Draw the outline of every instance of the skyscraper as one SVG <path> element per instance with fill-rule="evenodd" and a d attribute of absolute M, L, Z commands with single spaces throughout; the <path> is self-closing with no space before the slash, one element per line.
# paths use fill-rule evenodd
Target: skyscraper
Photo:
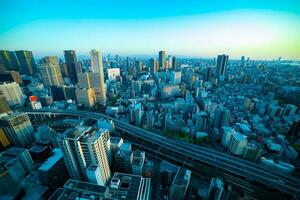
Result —
<path fill-rule="evenodd" d="M 244 67 L 245 63 L 245 56 L 242 56 L 241 59 L 240 66 L 243 67 Z"/>
<path fill-rule="evenodd" d="M 12 70 L 19 71 L 20 69 L 19 63 L 16 57 L 14 52 L 12 51 L 4 50 L 0 50 L 0 71 L 8 71 Z"/>
<path fill-rule="evenodd" d="M 156 59 L 152 58 L 150 60 L 150 65 L 149 63 L 150 67 L 150 73 L 154 76 L 158 69 L 158 63 Z"/>
<path fill-rule="evenodd" d="M 22 74 L 30 76 L 35 75 L 33 74 L 37 72 L 36 64 L 34 59 L 33 54 L 31 51 L 21 50 L 17 51 L 15 51 L 17 57 L 20 65 L 20 70 L 21 74 Z"/>
<path fill-rule="evenodd" d="M 19 106 L 23 106 L 25 100 L 25 96 L 24 96 L 22 91 L 18 83 L 14 82 L 10 83 L 6 83 L 0 84 L 0 90 L 5 97 L 9 105 L 10 106 L 14 106 L 18 107 Z"/>
<path fill-rule="evenodd" d="M 106 92 L 103 96 L 103 89 L 100 87 L 103 87 L 104 83 L 101 82 L 101 73 L 91 72 L 86 72 L 82 73 L 78 73 L 77 75 L 78 79 L 78 84 L 80 88 L 92 88 L 95 90 L 96 100 L 99 104 L 104 105 L 105 105 L 106 101 Z M 105 93 L 105 88 L 104 91 Z"/>
<path fill-rule="evenodd" d="M 40 71 L 44 85 L 47 87 L 52 86 L 57 86 L 62 85 L 64 84 L 60 68 L 58 61 L 58 58 L 54 56 L 49 57 L 51 56 L 43 58 L 44 65 L 43 63 L 40 67 Z"/>
<path fill-rule="evenodd" d="M 99 100 L 100 104 L 104 105 L 105 107 L 106 103 L 106 89 L 104 77 L 104 72 L 102 58 L 102 53 L 95 50 L 92 50 L 91 53 L 91 58 L 92 72 L 96 73 L 100 73 L 99 80 L 99 86 L 96 88 L 98 88 L 99 96 Z"/>
<path fill-rule="evenodd" d="M 205 131 L 207 127 L 208 117 L 208 116 L 206 112 L 200 112 L 196 114 L 196 131 Z"/>
<path fill-rule="evenodd" d="M 215 73 L 215 78 L 216 78 L 221 81 L 223 81 L 225 78 L 225 73 L 228 61 L 229 56 L 224 54 L 222 55 L 218 55 L 217 60 L 216 68 Z"/>
<path fill-rule="evenodd" d="M 94 88 L 76 88 L 75 92 L 77 101 L 77 103 L 82 104 L 86 107 L 88 108 L 92 108 L 96 103 L 96 99 L 95 90 Z"/>
<path fill-rule="evenodd" d="M 177 61 L 175 56 L 173 56 L 172 59 L 172 68 L 175 72 L 177 69 Z"/>
<path fill-rule="evenodd" d="M 159 51 L 159 70 L 163 71 L 166 69 L 166 65 L 165 67 L 166 63 L 166 52 L 164 51 Z"/>
<path fill-rule="evenodd" d="M 208 67 L 206 71 L 205 77 L 205 81 L 207 82 L 211 81 L 212 73 L 212 68 L 210 67 Z"/>
<path fill-rule="evenodd" d="M 10 110 L 10 108 L 7 100 L 5 96 L 1 90 L 0 91 L 0 114 L 3 113 L 9 112 Z"/>
<path fill-rule="evenodd" d="M 110 178 L 111 174 L 108 161 L 105 145 L 107 138 L 109 138 L 109 133 L 107 129 L 99 129 L 97 132 L 90 127 L 85 127 L 81 126 L 75 128 L 69 129 L 62 134 L 58 137 L 58 141 L 59 145 L 62 150 L 64 155 L 64 159 L 71 178 L 79 180 L 88 180 L 87 176 L 86 171 L 91 164 L 99 166 L 102 179 L 104 184 L 107 184 Z"/>
<path fill-rule="evenodd" d="M 33 141 L 33 136 L 34 130 L 30 120 L 28 114 L 19 112 L 15 112 L 15 113 L 4 116 L 0 119 L 0 127 L 2 127 L 5 133 L 9 139 L 11 143 L 17 146 L 25 146 L 30 145 Z"/>
<path fill-rule="evenodd" d="M 219 128 L 223 126 L 226 126 L 228 123 L 230 119 L 230 114 L 231 116 L 230 110 L 221 108 L 217 108 L 215 111 L 214 117 L 213 126 Z"/>
<path fill-rule="evenodd" d="M 208 193 L 209 199 L 218 200 L 220 200 L 221 199 L 224 188 L 224 184 L 222 180 L 219 178 L 212 178 L 209 189 Z"/>
<path fill-rule="evenodd" d="M 183 168 L 179 168 L 173 180 L 172 184 L 170 188 L 170 200 L 184 200 L 190 180 L 191 176 L 191 171 Z"/>
<path fill-rule="evenodd" d="M 82 71 L 81 67 L 77 61 L 77 59 L 76 54 L 74 50 L 65 50 L 64 53 L 65 60 L 66 62 L 67 70 L 67 74 L 70 79 L 71 82 L 73 83 L 77 83 L 78 79 L 77 77 L 77 73 L 81 73 Z"/>

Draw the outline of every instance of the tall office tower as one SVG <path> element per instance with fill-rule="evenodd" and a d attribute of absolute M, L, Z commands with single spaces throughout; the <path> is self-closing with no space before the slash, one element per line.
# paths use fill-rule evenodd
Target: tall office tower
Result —
<path fill-rule="evenodd" d="M 154 126 L 155 118 L 154 113 L 153 115 L 153 111 L 149 111 L 148 113 L 147 111 L 146 118 L 147 128 L 148 130 L 152 130 Z"/>
<path fill-rule="evenodd" d="M 121 172 L 128 173 L 132 173 L 132 161 L 133 157 L 131 145 L 130 143 L 123 143 L 120 147 L 116 154 L 115 155 L 115 167 L 116 171 Z"/>
<path fill-rule="evenodd" d="M 95 90 L 96 100 L 99 104 L 104 105 L 106 104 L 106 94 L 104 93 L 105 94 L 101 93 L 104 91 L 105 92 L 106 90 L 102 88 L 104 84 L 104 88 L 105 86 L 106 85 L 101 82 L 101 73 L 87 72 L 83 73 L 79 73 L 77 74 L 78 78 L 78 84 L 80 88 L 92 88 Z"/>
<path fill-rule="evenodd" d="M 2 91 L 1 89 L 0 91 L 0 114 L 3 113 L 9 112 L 11 110 L 9 106 L 8 102 L 5 96 Z"/>
<path fill-rule="evenodd" d="M 164 51 L 159 51 L 159 69 L 160 71 L 164 71 L 166 69 L 166 65 L 165 67 L 166 63 L 166 52 Z"/>
<path fill-rule="evenodd" d="M 104 185 L 107 184 L 110 178 L 111 174 L 107 157 L 105 146 L 106 139 L 109 134 L 108 129 L 99 129 L 97 132 L 90 127 L 85 127 L 79 126 L 75 128 L 69 129 L 57 138 L 59 145 L 62 150 L 64 155 L 64 159 L 71 178 L 79 180 L 87 180 L 87 176 L 86 171 L 91 164 L 99 166 L 102 180 Z"/>
<path fill-rule="evenodd" d="M 10 107 L 11 106 L 15 106 L 15 107 L 19 106 L 23 106 L 23 105 L 25 101 L 25 97 L 20 87 L 16 82 L 11 82 L 13 83 L 6 83 L 0 84 L 0 90 L 5 97 Z"/>
<path fill-rule="evenodd" d="M 196 131 L 205 131 L 207 127 L 208 117 L 207 112 L 200 111 L 202 112 L 198 112 L 196 115 Z"/>
<path fill-rule="evenodd" d="M 245 66 L 245 56 L 243 56 L 241 57 L 240 66 L 243 67 Z"/>
<path fill-rule="evenodd" d="M 211 81 L 212 73 L 212 68 L 210 67 L 208 67 L 205 75 L 205 82 L 207 82 Z"/>
<path fill-rule="evenodd" d="M 243 155 L 244 152 L 247 145 L 247 140 L 245 136 L 237 132 L 235 132 L 235 133 L 231 135 L 230 142 L 228 147 L 230 150 L 232 154 L 237 155 Z"/>
<path fill-rule="evenodd" d="M 78 79 L 77 77 L 77 73 L 81 73 L 82 71 L 81 67 L 78 62 L 77 59 L 76 55 L 74 50 L 65 50 L 64 53 L 65 60 L 66 62 L 67 70 L 67 74 L 70 79 L 71 82 L 73 83 L 77 83 Z"/>
<path fill-rule="evenodd" d="M 213 123 L 213 126 L 219 128 L 223 126 L 224 126 L 228 125 L 228 121 L 229 123 L 231 113 L 230 112 L 228 109 L 225 109 L 217 108 L 215 112 Z"/>
<path fill-rule="evenodd" d="M 130 112 L 131 122 L 135 124 L 133 125 L 140 127 L 142 125 L 143 109 L 142 104 L 140 103 L 136 103 L 132 104 L 130 108 Z"/>
<path fill-rule="evenodd" d="M 44 85 L 47 87 L 52 86 L 57 86 L 62 85 L 64 84 L 60 68 L 58 61 L 58 58 L 54 56 L 43 57 L 43 63 L 40 67 L 40 71 Z"/>
<path fill-rule="evenodd" d="M 172 70 L 172 67 L 173 63 L 172 65 L 173 57 L 174 56 L 169 55 L 168 58 L 167 63 L 168 61 L 168 66 L 166 66 L 167 70 Z"/>
<path fill-rule="evenodd" d="M 158 69 L 158 63 L 156 59 L 152 58 L 151 58 L 149 62 L 150 68 L 150 73 L 154 76 Z"/>
<path fill-rule="evenodd" d="M 102 58 L 102 53 L 95 50 L 92 50 L 91 53 L 91 58 L 92 72 L 99 73 L 100 73 L 98 85 L 98 87 L 95 87 L 99 94 L 99 100 L 96 100 L 101 104 L 105 106 L 106 104 L 106 89 L 104 77 L 104 72 Z"/>
<path fill-rule="evenodd" d="M 115 155 L 123 143 L 124 142 L 122 138 L 116 137 L 110 137 L 109 141 L 107 143 L 108 153 L 108 157 L 111 168 L 112 167 L 116 166 L 114 165 L 115 161 Z"/>
<path fill-rule="evenodd" d="M 170 197 L 169 195 L 170 200 L 184 200 L 190 180 L 191 176 L 191 171 L 183 168 L 179 168 L 173 180 L 172 184 L 170 188 Z"/>
<path fill-rule="evenodd" d="M 126 67 L 128 75 L 132 74 L 131 73 L 130 62 L 130 58 L 128 57 L 126 57 Z"/>
<path fill-rule="evenodd" d="M 177 61 L 175 56 L 173 56 L 172 59 L 172 69 L 175 71 L 177 71 Z"/>
<path fill-rule="evenodd" d="M 12 71 L 10 70 L 18 71 L 20 70 L 20 66 L 18 61 L 16 57 L 14 52 L 12 51 L 4 50 L 0 50 L 0 71 Z"/>
<path fill-rule="evenodd" d="M 222 55 L 218 55 L 217 60 L 217 62 L 215 72 L 215 78 L 216 78 L 221 81 L 224 81 L 225 79 L 225 73 L 228 61 L 229 56 L 224 54 Z"/>
<path fill-rule="evenodd" d="M 133 174 L 142 176 L 142 172 L 145 160 L 145 152 L 137 150 L 138 151 L 134 151 L 133 154 L 132 168 L 132 172 Z"/>
<path fill-rule="evenodd" d="M 27 75 L 30 76 L 34 75 L 34 73 L 37 73 L 37 69 L 36 64 L 34 59 L 33 54 L 31 51 L 21 50 L 17 51 L 15 51 L 17 57 L 20 65 L 20 70 L 21 74 Z"/>
<path fill-rule="evenodd" d="M 0 125 L 9 139 L 11 143 L 17 146 L 25 146 L 29 145 L 33 142 L 33 138 L 34 130 L 28 115 L 27 113 L 15 112 L 15 113 L 4 116 L 0 118 Z"/>
<path fill-rule="evenodd" d="M 218 200 L 220 200 L 221 199 L 224 188 L 224 184 L 222 180 L 219 178 L 212 178 L 209 189 L 208 193 L 209 199 Z"/>
<path fill-rule="evenodd" d="M 136 72 L 140 72 L 143 71 L 143 66 L 141 61 L 136 60 L 135 63 Z"/>
<path fill-rule="evenodd" d="M 76 88 L 75 92 L 77 101 L 78 104 L 82 104 L 86 107 L 88 107 L 92 108 L 96 103 L 96 96 L 94 88 Z"/>

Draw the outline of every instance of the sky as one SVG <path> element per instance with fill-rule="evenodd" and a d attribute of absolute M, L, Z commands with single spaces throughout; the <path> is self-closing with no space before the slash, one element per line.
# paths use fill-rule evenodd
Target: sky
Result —
<path fill-rule="evenodd" d="M 78 55 L 87 55 L 91 49 L 99 49 L 105 54 L 136 55 L 157 55 L 158 50 L 166 50 L 168 54 L 180 56 L 201 57 L 214 57 L 219 54 L 227 54 L 232 58 L 239 58 L 243 55 L 255 59 L 274 59 L 280 56 L 286 59 L 300 59 L 300 0 L 254 0 L 250 1 L 242 0 L 129 0 L 86 0 L 82 1 L 70 0 L 0 0 L 1 15 L 0 20 L 0 49 L 17 50 L 22 49 L 31 50 L 37 56 L 55 55 L 62 56 L 63 50 L 72 49 L 76 51 Z"/>

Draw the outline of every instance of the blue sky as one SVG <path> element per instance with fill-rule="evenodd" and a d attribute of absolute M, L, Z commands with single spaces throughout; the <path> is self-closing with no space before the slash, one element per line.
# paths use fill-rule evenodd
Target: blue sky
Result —
<path fill-rule="evenodd" d="M 300 0 L 281 1 L 277 0 L 255 0 L 251 1 L 221 0 L 176 0 L 128 1 L 112 0 L 108 1 L 94 0 L 77 1 L 61 0 L 44 1 L 32 0 L 0 0 L 1 13 L 0 24 L 0 49 L 25 49 L 32 50 L 36 56 L 51 55 L 61 55 L 63 49 L 74 49 L 79 54 L 88 54 L 91 48 L 101 49 L 104 54 L 111 53 L 117 53 L 123 55 L 154 55 L 158 50 L 165 49 L 167 53 L 182 56 L 212 57 L 220 53 L 226 53 L 235 58 L 245 55 L 254 58 L 264 58 L 271 59 L 281 56 L 285 58 L 300 59 Z"/>

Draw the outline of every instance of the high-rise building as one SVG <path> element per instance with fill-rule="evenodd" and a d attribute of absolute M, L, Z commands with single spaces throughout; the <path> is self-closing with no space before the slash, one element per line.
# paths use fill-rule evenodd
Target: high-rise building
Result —
<path fill-rule="evenodd" d="M 28 150 L 24 148 L 13 146 L 15 147 L 11 147 L 5 151 L 1 153 L 1 159 L 5 159 L 7 160 L 11 159 L 18 158 L 21 164 L 23 169 L 24 169 L 27 174 L 30 174 L 33 170 L 34 166 L 34 162 Z"/>
<path fill-rule="evenodd" d="M 77 59 L 76 54 L 74 50 L 65 50 L 64 53 L 64 55 L 66 63 L 67 70 L 67 74 L 70 79 L 71 82 L 73 83 L 77 83 L 78 79 L 77 77 L 77 73 L 81 73 L 82 71 L 81 67 L 77 61 Z"/>
<path fill-rule="evenodd" d="M 52 195 L 49 199 L 50 200 L 67 200 L 76 199 L 80 200 L 87 199 L 92 200 L 90 199 L 99 200 L 103 200 L 110 199 L 109 188 L 105 186 L 97 185 L 93 183 L 91 183 L 70 179 L 65 183 L 63 188 L 58 188 Z"/>
<path fill-rule="evenodd" d="M 140 72 L 143 71 L 143 66 L 141 61 L 137 60 L 136 59 L 135 64 L 136 72 Z"/>
<path fill-rule="evenodd" d="M 13 83 L 6 83 L 0 84 L 0 90 L 5 97 L 10 107 L 11 106 L 23 106 L 23 105 L 25 101 L 25 97 L 20 87 L 16 82 L 11 82 Z"/>
<path fill-rule="evenodd" d="M 216 78 L 221 81 L 223 81 L 225 78 L 225 73 L 228 61 L 229 56 L 224 54 L 222 55 L 218 55 L 217 60 L 217 62 L 215 72 L 215 78 Z"/>
<path fill-rule="evenodd" d="M 140 103 L 135 103 L 131 105 L 130 110 L 130 115 L 131 119 L 130 117 L 132 123 L 134 123 L 134 125 L 140 127 L 142 125 L 143 109 L 142 104 Z"/>
<path fill-rule="evenodd" d="M 19 84 L 23 83 L 22 79 L 21 78 L 20 73 L 17 71 L 10 70 L 12 71 L 3 71 L 1 72 L 0 70 L 0 82 L 15 82 Z"/>
<path fill-rule="evenodd" d="M 235 132 L 235 133 L 231 135 L 230 142 L 228 147 L 230 150 L 232 154 L 237 155 L 243 155 L 244 152 L 247 145 L 247 140 L 245 136 L 237 132 Z"/>
<path fill-rule="evenodd" d="M 0 50 L 0 71 L 9 71 L 13 70 L 15 71 L 19 71 L 20 69 L 19 63 L 16 57 L 14 52 L 12 51 L 4 50 Z"/>
<path fill-rule="evenodd" d="M 261 150 L 255 143 L 249 143 L 251 144 L 247 144 L 247 145 L 244 152 L 243 157 L 244 158 L 248 160 L 250 160 L 256 162 L 259 158 Z"/>
<path fill-rule="evenodd" d="M 208 67 L 206 71 L 205 77 L 205 81 L 207 82 L 211 81 L 212 73 L 212 68 L 210 67 Z"/>
<path fill-rule="evenodd" d="M 76 99 L 78 104 L 82 104 L 86 107 L 88 108 L 92 108 L 96 103 L 96 96 L 94 88 L 76 88 L 75 92 L 76 96 Z"/>
<path fill-rule="evenodd" d="M 231 115 L 230 110 L 221 108 L 217 108 L 214 115 L 213 126 L 219 128 L 223 126 L 224 126 L 228 125 L 229 119 L 230 121 L 230 117 Z"/>
<path fill-rule="evenodd" d="M 106 93 L 102 94 L 103 90 L 105 93 L 105 89 L 101 88 L 103 85 L 101 82 L 101 74 L 99 73 L 90 72 L 86 72 L 84 73 L 78 73 L 78 84 L 80 88 L 92 88 L 95 90 L 96 100 L 99 104 L 104 105 L 105 105 L 106 101 Z"/>
<path fill-rule="evenodd" d="M 115 81 L 120 78 L 120 68 L 109 68 L 111 69 L 107 69 L 107 74 L 109 82 L 110 81 Z"/>
<path fill-rule="evenodd" d="M 172 70 L 172 66 L 173 56 L 169 55 L 168 58 L 166 68 L 166 70 Z"/>
<path fill-rule="evenodd" d="M 184 200 L 190 180 L 191 176 L 191 171 L 183 168 L 179 168 L 173 180 L 172 184 L 170 188 L 170 197 L 169 195 L 170 200 Z"/>
<path fill-rule="evenodd" d="M 149 178 L 144 178 L 141 176 L 135 175 L 116 172 L 113 177 L 110 183 L 109 189 L 110 191 L 110 199 L 117 199 L 138 200 L 149 200 L 151 199 L 150 195 L 151 181 Z"/>
<path fill-rule="evenodd" d="M 132 172 L 133 174 L 142 176 L 143 168 L 145 160 L 145 152 L 137 150 L 138 151 L 134 151 L 133 154 L 132 168 Z"/>
<path fill-rule="evenodd" d="M 42 77 L 42 80 L 44 84 L 46 87 L 53 86 L 57 86 L 62 85 L 64 84 L 62 76 L 60 67 L 58 62 L 58 58 L 54 56 L 43 57 L 43 63 L 45 64 L 41 64 L 40 68 L 40 72 Z"/>
<path fill-rule="evenodd" d="M 35 75 L 33 74 L 37 72 L 37 69 L 36 64 L 34 59 L 33 54 L 31 51 L 23 50 L 18 50 L 20 51 L 15 51 L 17 57 L 20 65 L 20 70 L 21 74 L 22 74 L 30 76 Z"/>
<path fill-rule="evenodd" d="M 52 150 L 52 155 L 44 162 L 41 165 L 38 169 L 39 180 L 40 180 L 42 184 L 47 186 L 52 189 L 56 189 L 57 187 L 61 187 L 66 181 L 69 178 L 67 169 L 65 163 L 63 159 L 63 154 L 61 149 L 57 148 L 56 148 Z"/>
<path fill-rule="evenodd" d="M 94 183 L 95 184 L 104 186 L 105 185 L 101 175 L 100 167 L 97 165 L 91 164 L 87 169 L 86 171 L 88 180 L 90 183 Z"/>
<path fill-rule="evenodd" d="M 104 72 L 102 58 L 102 53 L 95 50 L 92 50 L 91 53 L 91 58 L 92 72 L 96 73 L 100 73 L 99 78 L 99 86 L 97 87 L 99 91 L 99 100 L 97 101 L 101 102 L 99 103 L 105 106 L 106 104 L 106 89 L 104 77 Z"/>
<path fill-rule="evenodd" d="M 91 164 L 99 166 L 102 179 L 104 184 L 107 184 L 110 178 L 111 174 L 110 170 L 107 156 L 106 147 L 105 148 L 107 138 L 109 138 L 109 134 L 108 130 L 104 129 L 99 129 L 97 132 L 90 127 L 81 127 L 83 126 L 69 129 L 62 134 L 58 137 L 58 141 L 59 145 L 63 152 L 65 161 L 71 178 L 79 180 L 88 180 L 87 176 L 86 171 Z"/>
<path fill-rule="evenodd" d="M 17 146 L 25 146 L 30 145 L 33 141 L 33 136 L 34 130 L 28 115 L 27 113 L 15 112 L 15 113 L 7 115 L 2 116 L 0 119 L 0 125 L 9 139 L 11 143 Z"/>
<path fill-rule="evenodd" d="M 9 112 L 11 110 L 9 106 L 8 102 L 5 96 L 6 95 L 4 95 L 2 90 L 0 90 L 0 114 L 3 113 Z"/>
<path fill-rule="evenodd" d="M 175 56 L 173 56 L 172 59 L 172 69 L 175 71 L 177 71 L 177 61 Z"/>
<path fill-rule="evenodd" d="M 1 150 L 6 147 L 10 145 L 9 139 L 8 138 L 4 132 L 2 128 L 0 128 L 0 150 Z"/>
<path fill-rule="evenodd" d="M 245 56 L 243 56 L 241 57 L 240 66 L 243 67 L 245 66 Z"/>
<path fill-rule="evenodd" d="M 152 58 L 150 60 L 150 65 L 149 63 L 150 67 L 150 73 L 154 76 L 158 69 L 158 63 L 156 59 Z"/>
<path fill-rule="evenodd" d="M 116 137 L 110 137 L 110 139 L 108 141 L 107 145 L 108 149 L 107 154 L 108 152 L 108 157 L 111 168 L 112 167 L 116 166 L 114 165 L 115 161 L 115 154 L 116 154 L 118 150 L 124 142 L 122 138 Z"/>
<path fill-rule="evenodd" d="M 201 111 L 203 112 L 198 112 L 196 115 L 196 131 L 205 131 L 207 127 L 208 119 L 208 117 L 207 112 L 205 112 Z"/>
<path fill-rule="evenodd" d="M 115 156 L 115 165 L 116 171 L 121 172 L 128 173 L 132 173 L 132 161 L 133 157 L 131 145 L 130 143 L 123 143 L 117 152 Z"/>
<path fill-rule="evenodd" d="M 166 68 L 166 52 L 164 51 L 159 51 L 159 69 L 160 71 L 164 71 Z"/>
<path fill-rule="evenodd" d="M 212 178 L 209 189 L 208 194 L 209 199 L 216 200 L 220 200 L 222 196 L 224 189 L 224 185 L 223 181 L 219 178 Z"/>

